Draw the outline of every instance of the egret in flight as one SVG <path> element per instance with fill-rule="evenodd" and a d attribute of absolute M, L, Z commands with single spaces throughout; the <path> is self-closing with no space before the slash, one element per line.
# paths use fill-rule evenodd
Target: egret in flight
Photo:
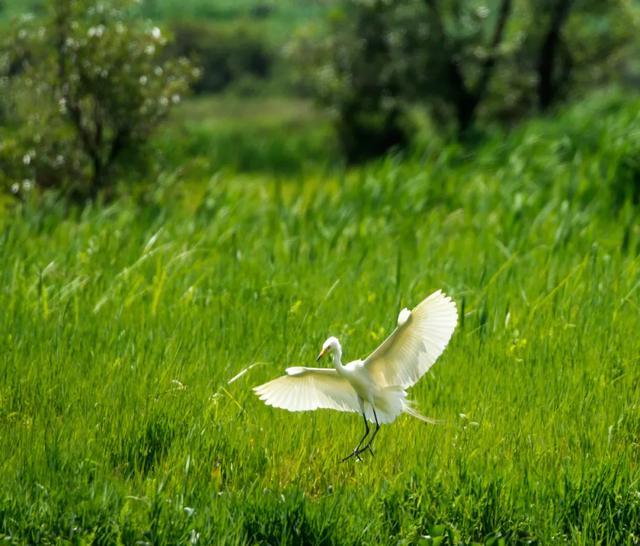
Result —
<path fill-rule="evenodd" d="M 351 454 L 342 460 L 354 457 L 361 461 L 360 454 L 367 450 L 373 454 L 371 446 L 381 424 L 392 423 L 400 413 L 406 413 L 425 422 L 434 424 L 434 420 L 420 414 L 408 399 L 406 389 L 414 385 L 430 368 L 445 349 L 456 327 L 458 315 L 456 306 L 453 300 L 438 290 L 426 298 L 412 310 L 404 308 L 399 313 L 396 328 L 386 340 L 365 359 L 342 364 L 342 348 L 337 338 L 329 337 L 324 343 L 317 360 L 326 355 L 331 355 L 334 368 L 291 367 L 286 369 L 286 375 L 254 388 L 258 396 L 268 405 L 296 412 L 323 408 L 360 413 L 364 418 L 365 433 Z M 369 422 L 375 423 L 375 429 L 366 442 L 370 432 Z"/>

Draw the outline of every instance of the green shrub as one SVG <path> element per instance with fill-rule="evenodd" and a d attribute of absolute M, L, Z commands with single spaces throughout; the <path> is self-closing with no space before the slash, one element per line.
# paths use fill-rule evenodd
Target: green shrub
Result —
<path fill-rule="evenodd" d="M 192 20 L 175 22 L 171 27 L 175 38 L 170 50 L 176 56 L 183 56 L 191 58 L 202 68 L 202 76 L 194 86 L 194 92 L 201 93 L 222 91 L 230 85 L 244 78 L 265 79 L 271 75 L 273 64 L 273 54 L 263 35 L 257 28 L 246 23 L 219 25 Z"/>

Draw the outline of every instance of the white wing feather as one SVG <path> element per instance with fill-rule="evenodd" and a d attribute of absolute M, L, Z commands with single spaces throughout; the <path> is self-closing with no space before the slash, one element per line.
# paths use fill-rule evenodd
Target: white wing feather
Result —
<path fill-rule="evenodd" d="M 325 368 L 292 367 L 286 370 L 288 375 L 277 378 L 253 389 L 264 402 L 269 405 L 295 412 L 313 410 L 322 408 L 348 412 L 360 412 L 356 393 L 347 380 L 340 376 L 335 369 Z"/>
<path fill-rule="evenodd" d="M 364 361 L 364 365 L 370 372 L 378 384 L 386 386 L 400 386 L 407 389 L 415 384 L 429 369 L 445 349 L 456 327 L 458 315 L 455 303 L 439 290 L 429 296 L 408 313 L 406 309 L 402 310 L 398 319 L 398 326 L 390 336 Z"/>

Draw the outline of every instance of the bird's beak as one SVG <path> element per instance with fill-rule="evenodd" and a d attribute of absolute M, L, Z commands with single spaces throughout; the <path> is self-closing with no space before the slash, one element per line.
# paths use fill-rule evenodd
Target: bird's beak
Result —
<path fill-rule="evenodd" d="M 316 361 L 318 361 L 326 354 L 327 350 L 325 349 L 323 349 L 319 354 L 316 359 Z"/>

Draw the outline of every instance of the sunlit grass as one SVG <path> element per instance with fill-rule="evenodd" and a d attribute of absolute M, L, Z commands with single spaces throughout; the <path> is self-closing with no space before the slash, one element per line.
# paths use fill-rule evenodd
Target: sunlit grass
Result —
<path fill-rule="evenodd" d="M 126 200 L 64 215 L 61 207 L 29 204 L 1 218 L 0 254 L 0 536 L 16 543 L 79 542 L 368 544 L 401 543 L 637 543 L 640 523 L 639 467 L 640 241 L 637 211 L 630 196 L 617 199 L 617 151 L 634 148 L 635 117 L 623 111 L 598 117 L 589 109 L 535 125 L 508 139 L 488 145 L 471 158 L 447 151 L 427 162 L 388 160 L 343 176 L 292 178 L 222 174 L 208 181 L 160 183 L 145 206 Z M 446 422 L 434 427 L 403 417 L 379 433 L 375 457 L 360 463 L 338 464 L 359 436 L 361 424 L 356 415 L 325 412 L 293 414 L 264 406 L 249 389 L 295 364 L 311 365 L 322 341 L 331 334 L 341 337 L 346 359 L 364 356 L 393 327 L 398 309 L 412 305 L 438 287 L 452 295 L 459 305 L 461 323 L 444 355 L 411 393 L 424 413 Z M 592 147 L 558 125 L 588 123 L 597 142 Z"/>

